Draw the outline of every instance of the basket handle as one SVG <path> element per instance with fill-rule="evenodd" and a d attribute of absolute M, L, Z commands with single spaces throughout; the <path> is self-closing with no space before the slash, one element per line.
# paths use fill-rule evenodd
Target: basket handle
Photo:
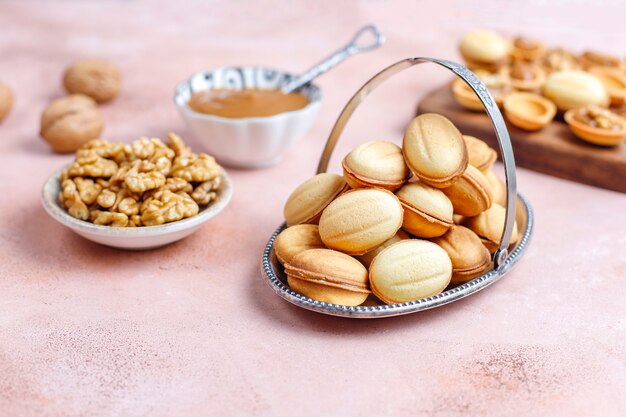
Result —
<path fill-rule="evenodd" d="M 495 130 L 504 165 L 507 190 L 506 201 L 506 211 L 505 226 L 502 233 L 500 245 L 493 258 L 495 270 L 502 267 L 508 255 L 508 248 L 516 216 L 516 205 L 517 189 L 515 163 L 513 151 L 508 131 L 501 113 L 489 91 L 476 75 L 464 66 L 454 62 L 435 58 L 423 57 L 416 57 L 402 60 L 395 63 L 382 70 L 363 85 L 346 104 L 334 125 L 327 141 L 318 165 L 317 173 L 326 172 L 330 158 L 338 140 L 353 113 L 369 93 L 390 77 L 406 69 L 419 64 L 430 62 L 446 68 L 454 73 L 469 85 L 479 98 L 484 107 Z"/>

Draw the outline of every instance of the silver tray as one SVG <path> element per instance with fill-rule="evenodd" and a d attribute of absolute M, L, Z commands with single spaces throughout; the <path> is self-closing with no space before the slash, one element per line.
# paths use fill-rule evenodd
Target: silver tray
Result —
<path fill-rule="evenodd" d="M 406 69 L 422 63 L 434 63 L 451 71 L 463 80 L 475 91 L 482 103 L 492 123 L 498 140 L 504 166 L 507 189 L 506 218 L 500 246 L 493 255 L 493 268 L 481 276 L 433 296 L 409 302 L 385 305 L 371 297 L 361 306 L 345 306 L 318 301 L 292 291 L 287 284 L 287 279 L 283 269 L 274 255 L 273 246 L 276 236 L 286 227 L 284 223 L 278 227 L 269 240 L 263 253 L 261 264 L 263 277 L 275 293 L 284 299 L 297 306 L 323 314 L 353 318 L 378 318 L 402 315 L 429 309 L 453 302 L 473 294 L 488 286 L 502 277 L 517 263 L 527 248 L 533 229 L 533 212 L 527 200 L 517 193 L 516 177 L 514 156 L 508 132 L 501 114 L 492 96 L 477 76 L 464 66 L 450 61 L 433 58 L 420 57 L 401 60 L 378 73 L 362 86 L 348 102 L 339 116 L 330 134 L 319 163 L 317 173 L 325 172 L 335 146 L 345 126 L 358 105 L 379 85 L 393 75 Z M 509 244 L 515 220 L 521 237 L 509 252 Z"/>

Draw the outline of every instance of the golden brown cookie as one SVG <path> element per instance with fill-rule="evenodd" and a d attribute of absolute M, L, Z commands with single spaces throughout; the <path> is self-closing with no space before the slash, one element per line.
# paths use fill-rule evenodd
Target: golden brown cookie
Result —
<path fill-rule="evenodd" d="M 482 242 L 492 254 L 498 249 L 506 217 L 506 208 L 497 204 L 493 204 L 489 209 L 481 213 L 477 216 L 464 218 L 463 225 L 470 229 L 478 235 Z M 517 223 L 515 222 L 510 240 L 510 244 L 515 244 L 519 238 Z"/>
<path fill-rule="evenodd" d="M 293 257 L 299 253 L 309 249 L 314 249 L 325 248 L 319 234 L 319 230 L 317 225 L 307 224 L 299 224 L 287 228 L 280 233 L 275 239 L 273 248 L 279 262 L 283 265 L 290 262 Z"/>
<path fill-rule="evenodd" d="M 0 82 L 0 123 L 8 114 L 12 108 L 14 99 L 12 90 L 4 83 Z"/>
<path fill-rule="evenodd" d="M 358 257 L 358 258 L 368 269 L 372 261 L 376 255 L 386 248 L 399 241 L 412 238 L 405 232 L 401 228 L 394 236 L 386 241 L 382 244 L 377 247 Z"/>
<path fill-rule="evenodd" d="M 469 164 L 467 168 L 460 178 L 449 187 L 441 190 L 450 200 L 454 208 L 454 212 L 466 216 L 475 216 L 491 207 L 493 197 L 490 184 L 481 171 Z"/>
<path fill-rule="evenodd" d="M 67 69 L 63 79 L 63 83 L 65 88 L 69 94 L 83 94 L 92 98 L 99 103 L 108 101 L 114 98 L 119 94 L 121 86 L 121 75 L 117 66 L 108 61 L 96 59 L 85 59 L 77 62 Z"/>
<path fill-rule="evenodd" d="M 403 186 L 396 194 L 401 203 L 404 210 L 403 229 L 416 236 L 428 238 L 442 235 L 453 225 L 453 207 L 448 197 L 440 190 L 429 186 L 420 182 L 415 182 Z"/>
<path fill-rule="evenodd" d="M 370 293 L 367 270 L 360 262 L 348 255 L 329 249 L 310 249 L 297 254 L 284 266 L 290 288 L 294 291 L 311 298 L 320 301 L 342 305 L 355 306 L 362 304 Z"/>
<path fill-rule="evenodd" d="M 613 106 L 619 106 L 626 101 L 626 73 L 623 69 L 610 67 L 591 67 L 588 71 L 595 76 L 598 77 L 605 87 L 609 95 L 611 104 Z"/>
<path fill-rule="evenodd" d="M 483 274 L 491 265 L 491 258 L 489 252 L 475 233 L 463 226 L 455 226 L 442 236 L 431 240 L 444 249 L 450 258 L 452 263 L 452 276 L 451 283 L 464 283 L 474 278 Z"/>
<path fill-rule="evenodd" d="M 472 136 L 466 135 L 462 135 L 468 151 L 468 157 L 469 165 L 472 165 L 482 171 L 490 170 L 497 158 L 497 152 L 482 140 Z"/>
<path fill-rule="evenodd" d="M 490 188 L 492 192 L 493 203 L 498 204 L 502 206 L 506 206 L 506 199 L 507 191 L 505 183 L 499 178 L 490 170 L 488 170 L 483 172 L 490 185 Z"/>
<path fill-rule="evenodd" d="M 334 199 L 349 188 L 342 176 L 330 173 L 321 173 L 307 180 L 296 188 L 289 197 L 284 207 L 284 216 L 288 226 L 304 223 L 317 223 L 322 212 Z"/>
<path fill-rule="evenodd" d="M 403 210 L 397 197 L 392 193 L 386 190 L 373 188 L 366 188 L 349 191 L 338 197 L 324 209 L 319 222 L 319 230 L 322 240 L 327 247 L 352 255 L 361 255 L 373 249 L 394 236 L 402 224 Z"/>
<path fill-rule="evenodd" d="M 434 187 L 443 188 L 448 186 L 465 171 L 468 163 L 468 154 L 466 146 L 461 134 L 451 121 L 439 114 L 427 113 L 418 116 L 412 120 L 406 130 L 403 141 L 403 152 L 406 163 L 414 174 L 424 182 Z"/>
<path fill-rule="evenodd" d="M 370 266 L 369 274 L 372 293 L 387 304 L 400 303 L 416 300 L 437 294 L 444 290 L 450 281 L 452 273 L 452 263 L 446 252 L 440 247 L 432 242 L 416 239 L 410 239 L 393 244 L 382 251 L 375 257 Z"/>
<path fill-rule="evenodd" d="M 408 179 L 412 175 L 404 161 L 401 148 L 392 143 L 381 141 L 370 141 L 359 146 L 349 153 L 344 159 L 342 163 L 345 181 L 353 188 L 370 187 L 378 187 L 387 189 L 392 191 L 402 186 Z"/>
<path fill-rule="evenodd" d="M 508 62 L 511 46 L 510 42 L 498 33 L 490 30 L 478 29 L 465 34 L 461 40 L 459 48 L 462 55 L 467 65 L 471 69 L 483 69 L 491 71 L 496 70 Z"/>
<path fill-rule="evenodd" d="M 592 104 L 603 106 L 609 105 L 609 97 L 605 87 L 599 79 L 590 73 L 578 70 L 562 70 L 549 75 L 545 84 L 543 93 L 545 97 L 554 102 L 559 110 L 566 111 L 572 108 L 580 107 Z"/>
<path fill-rule="evenodd" d="M 68 96 L 55 100 L 47 106 L 42 115 L 40 133 L 44 140 L 57 152 L 73 152 L 92 139 L 97 139 L 103 130 L 104 124 L 94 100 L 84 95 L 77 94 Z"/>

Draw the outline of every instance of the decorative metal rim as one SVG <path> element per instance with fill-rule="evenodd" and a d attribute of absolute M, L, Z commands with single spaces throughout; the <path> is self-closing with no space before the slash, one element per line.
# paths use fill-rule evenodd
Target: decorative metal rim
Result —
<path fill-rule="evenodd" d="M 346 306 L 318 301 L 293 291 L 280 280 L 276 270 L 280 265 L 273 263 L 271 259 L 274 242 L 279 233 L 286 228 L 286 223 L 281 224 L 272 235 L 264 249 L 261 266 L 264 278 L 272 290 L 283 299 L 295 305 L 309 310 L 328 315 L 362 319 L 391 317 L 413 313 L 444 305 L 466 297 L 485 288 L 498 280 L 516 264 L 528 246 L 534 225 L 534 220 L 532 208 L 524 197 L 518 194 L 518 199 L 525 211 L 526 219 L 526 225 L 517 244 L 498 269 L 492 269 L 483 275 L 463 284 L 433 296 L 405 303 L 373 306 Z"/>

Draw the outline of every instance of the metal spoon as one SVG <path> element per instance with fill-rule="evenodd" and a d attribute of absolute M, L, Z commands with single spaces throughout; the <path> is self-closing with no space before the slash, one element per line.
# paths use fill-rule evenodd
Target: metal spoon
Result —
<path fill-rule="evenodd" d="M 367 25 L 359 30 L 348 44 L 302 74 L 290 80 L 282 86 L 281 91 L 286 94 L 294 91 L 302 87 L 320 75 L 333 68 L 347 58 L 355 54 L 372 50 L 377 48 L 383 44 L 385 40 L 384 36 L 379 32 L 375 25 Z M 370 43 L 365 42 L 367 37 L 374 37 Z"/>

